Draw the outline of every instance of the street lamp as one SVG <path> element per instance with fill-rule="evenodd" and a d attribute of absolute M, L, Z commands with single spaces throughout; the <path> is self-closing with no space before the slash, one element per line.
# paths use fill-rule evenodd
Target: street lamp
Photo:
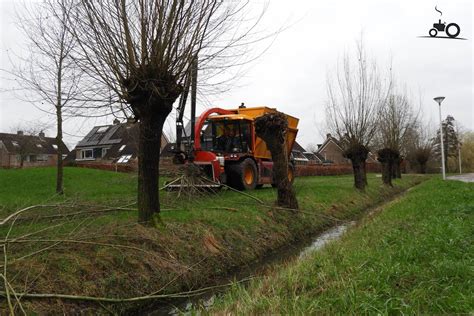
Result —
<path fill-rule="evenodd" d="M 443 180 L 445 180 L 446 179 L 445 168 L 444 146 L 443 135 L 442 116 L 441 115 L 441 104 L 445 97 L 440 96 L 433 99 L 438 103 L 439 107 L 440 127 L 441 151 L 442 163 L 442 172 Z"/>

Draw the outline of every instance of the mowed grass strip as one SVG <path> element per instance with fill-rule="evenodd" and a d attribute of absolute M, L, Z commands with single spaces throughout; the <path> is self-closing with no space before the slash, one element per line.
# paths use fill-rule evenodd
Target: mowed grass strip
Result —
<path fill-rule="evenodd" d="M 293 263 L 274 274 L 253 282 L 248 287 L 236 285 L 214 305 L 210 313 L 269 314 L 419 314 L 469 314 L 474 312 L 474 184 L 433 179 L 416 187 L 398 202 L 390 206 L 381 213 L 349 231 L 341 240 L 334 242 L 303 260 Z"/>

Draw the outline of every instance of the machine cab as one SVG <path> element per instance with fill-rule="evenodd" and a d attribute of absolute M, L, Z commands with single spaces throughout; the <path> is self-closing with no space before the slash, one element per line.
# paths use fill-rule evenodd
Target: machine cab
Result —
<path fill-rule="evenodd" d="M 231 155 L 236 157 L 242 154 L 251 153 L 252 151 L 252 121 L 244 118 L 232 115 L 232 119 L 226 115 L 220 115 L 218 116 L 208 118 L 204 124 L 200 134 L 201 142 L 201 148 L 206 151 L 210 151 L 225 156 Z"/>

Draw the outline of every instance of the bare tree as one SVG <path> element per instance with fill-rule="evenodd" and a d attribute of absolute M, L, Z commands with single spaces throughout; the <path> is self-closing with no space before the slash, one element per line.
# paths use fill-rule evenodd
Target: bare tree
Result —
<path fill-rule="evenodd" d="M 384 183 L 391 186 L 392 177 L 401 177 L 400 170 L 403 143 L 406 139 L 408 131 L 414 128 L 417 119 L 414 113 L 412 104 L 409 100 L 406 94 L 391 94 L 387 103 L 380 109 L 379 120 L 378 133 L 376 138 L 379 144 L 378 158 L 382 165 L 382 179 Z"/>
<path fill-rule="evenodd" d="M 412 128 L 407 130 L 406 137 L 405 136 L 407 147 L 406 145 L 407 158 L 410 163 L 418 167 L 418 172 L 422 174 L 426 174 L 427 164 L 433 154 L 434 142 L 434 132 L 429 123 L 424 123 L 419 120 Z"/>
<path fill-rule="evenodd" d="M 57 164 L 56 191 L 59 195 L 63 193 L 63 154 L 61 145 L 63 141 L 63 115 L 67 107 L 71 109 L 71 114 L 78 114 L 73 108 L 83 104 L 80 97 L 84 92 L 79 86 L 81 79 L 81 72 L 73 60 L 72 51 L 76 42 L 68 30 L 71 26 L 67 17 L 74 8 L 72 0 L 46 0 L 40 3 L 35 3 L 24 7 L 18 17 L 18 26 L 26 36 L 28 43 L 27 48 L 29 52 L 27 57 L 17 56 L 15 63 L 12 59 L 13 69 L 7 72 L 15 83 L 15 90 L 20 91 L 19 97 L 49 114 L 55 115 L 56 120 Z"/>
<path fill-rule="evenodd" d="M 472 131 L 465 131 L 460 134 L 461 146 L 461 155 L 462 171 L 465 172 L 474 172 L 474 132 Z"/>
<path fill-rule="evenodd" d="M 375 60 L 369 59 L 364 48 L 362 41 L 358 41 L 356 49 L 356 53 L 353 60 L 347 53 L 339 66 L 334 80 L 328 77 L 327 84 L 328 98 L 326 106 L 326 120 L 330 131 L 338 136 L 343 146 L 345 157 L 351 160 L 353 168 L 355 187 L 362 191 L 367 184 L 365 164 L 369 151 L 369 145 L 373 139 L 377 130 L 380 108 L 387 102 L 391 87 L 390 75 L 385 78 L 381 77 Z"/>
<path fill-rule="evenodd" d="M 117 102 L 111 106 L 111 110 L 135 118 L 140 124 L 138 163 L 138 205 L 140 222 L 149 224 L 153 222 L 153 214 L 160 211 L 158 191 L 158 179 L 161 136 L 164 122 L 171 110 L 175 101 L 182 92 L 185 81 L 194 59 L 199 55 L 199 67 L 202 72 L 211 73 L 220 73 L 224 70 L 244 62 L 242 48 L 249 44 L 245 39 L 250 35 L 259 18 L 247 28 L 241 26 L 249 2 L 211 0 L 189 1 L 103 0 L 105 1 L 80 1 L 70 19 L 78 22 L 71 30 L 80 47 L 78 60 L 87 74 L 99 84 L 107 88 L 105 98 L 112 95 Z M 237 52 L 231 48 L 237 48 Z"/>
<path fill-rule="evenodd" d="M 287 140 L 288 124 L 287 117 L 283 114 L 279 112 L 274 113 L 268 113 L 260 117 L 255 120 L 255 131 L 258 137 L 264 140 L 269 150 L 270 150 L 273 162 L 273 178 L 274 184 L 277 188 L 278 197 L 276 202 L 280 206 L 294 209 L 298 209 L 298 203 L 296 198 L 296 194 L 288 176 L 289 172 L 288 151 Z"/>

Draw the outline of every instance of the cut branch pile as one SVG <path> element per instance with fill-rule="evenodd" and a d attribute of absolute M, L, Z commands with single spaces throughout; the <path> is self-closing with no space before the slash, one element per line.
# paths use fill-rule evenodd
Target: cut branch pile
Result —
<path fill-rule="evenodd" d="M 165 189 L 170 190 L 177 191 L 177 197 L 179 198 L 183 196 L 189 199 L 195 198 L 200 196 L 204 196 L 216 193 L 221 187 L 221 184 L 208 179 L 205 173 L 200 166 L 195 164 L 189 163 L 180 167 L 179 171 L 180 175 L 175 179 L 169 182 L 159 190 Z"/>

